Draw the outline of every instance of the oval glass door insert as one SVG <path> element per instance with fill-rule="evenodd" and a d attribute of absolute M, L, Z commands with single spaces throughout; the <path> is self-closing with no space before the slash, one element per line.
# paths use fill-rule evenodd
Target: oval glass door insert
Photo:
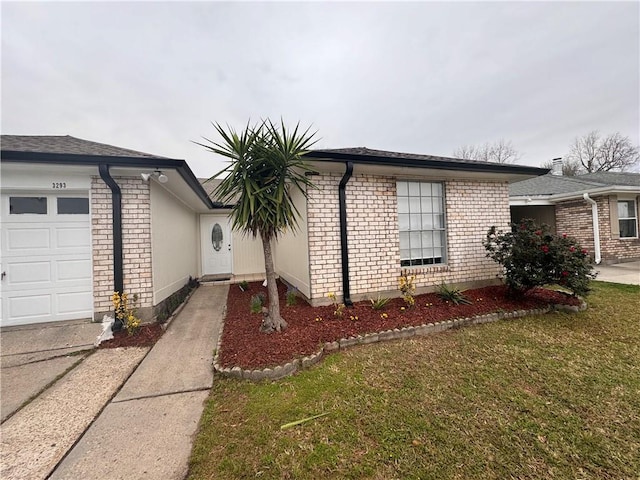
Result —
<path fill-rule="evenodd" d="M 222 248 L 223 236 L 223 232 L 221 227 L 217 222 L 212 228 L 211 236 L 212 246 L 216 252 L 220 251 Z"/>

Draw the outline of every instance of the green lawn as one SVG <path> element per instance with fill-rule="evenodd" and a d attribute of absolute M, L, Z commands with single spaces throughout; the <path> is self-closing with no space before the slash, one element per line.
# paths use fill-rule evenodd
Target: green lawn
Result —
<path fill-rule="evenodd" d="M 205 410 L 191 458 L 189 479 L 263 478 L 292 479 L 359 478 L 385 479 L 504 478 L 640 479 L 640 287 L 594 282 L 588 310 L 579 314 L 556 313 L 459 329 L 421 338 L 356 347 L 325 358 L 320 364 L 295 376 L 275 382 L 254 383 L 217 377 Z M 280 425 L 326 411 L 330 415 L 281 431 Z"/>

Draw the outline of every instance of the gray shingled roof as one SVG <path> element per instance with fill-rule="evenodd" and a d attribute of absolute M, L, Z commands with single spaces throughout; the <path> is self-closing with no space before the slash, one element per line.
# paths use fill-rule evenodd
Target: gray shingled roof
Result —
<path fill-rule="evenodd" d="M 36 136 L 14 135 L 2 135 L 0 138 L 0 146 L 3 151 L 10 151 L 43 153 L 67 154 L 101 156 L 112 156 L 138 158 L 167 158 L 161 156 L 118 147 L 101 143 L 85 140 L 70 136 Z"/>
<path fill-rule="evenodd" d="M 585 174 L 571 177 L 565 176 L 560 176 L 549 174 L 510 184 L 510 196 L 514 197 L 521 196 L 538 196 L 562 194 L 584 191 L 596 188 L 611 186 L 640 186 L 640 174 L 628 173 L 599 172 L 597 173 Z"/>

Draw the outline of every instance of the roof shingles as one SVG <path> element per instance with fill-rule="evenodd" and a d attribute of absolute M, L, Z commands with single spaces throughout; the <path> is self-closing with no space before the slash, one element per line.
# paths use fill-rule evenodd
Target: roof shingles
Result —
<path fill-rule="evenodd" d="M 15 135 L 1 135 L 1 150 L 7 151 L 83 155 L 127 157 L 134 158 L 167 158 L 160 156 L 151 154 L 100 143 L 77 138 L 68 135 L 64 136 L 37 136 Z"/>

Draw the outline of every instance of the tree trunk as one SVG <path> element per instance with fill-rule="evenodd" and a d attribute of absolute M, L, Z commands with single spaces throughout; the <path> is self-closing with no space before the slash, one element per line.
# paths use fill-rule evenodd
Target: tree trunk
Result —
<path fill-rule="evenodd" d="M 268 295 L 268 308 L 264 316 L 260 331 L 267 333 L 271 333 L 275 331 L 279 332 L 287 328 L 287 322 L 282 318 L 280 312 L 279 299 L 276 281 L 276 277 L 273 262 L 273 257 L 271 249 L 270 239 L 261 233 L 261 238 L 263 245 Z"/>

